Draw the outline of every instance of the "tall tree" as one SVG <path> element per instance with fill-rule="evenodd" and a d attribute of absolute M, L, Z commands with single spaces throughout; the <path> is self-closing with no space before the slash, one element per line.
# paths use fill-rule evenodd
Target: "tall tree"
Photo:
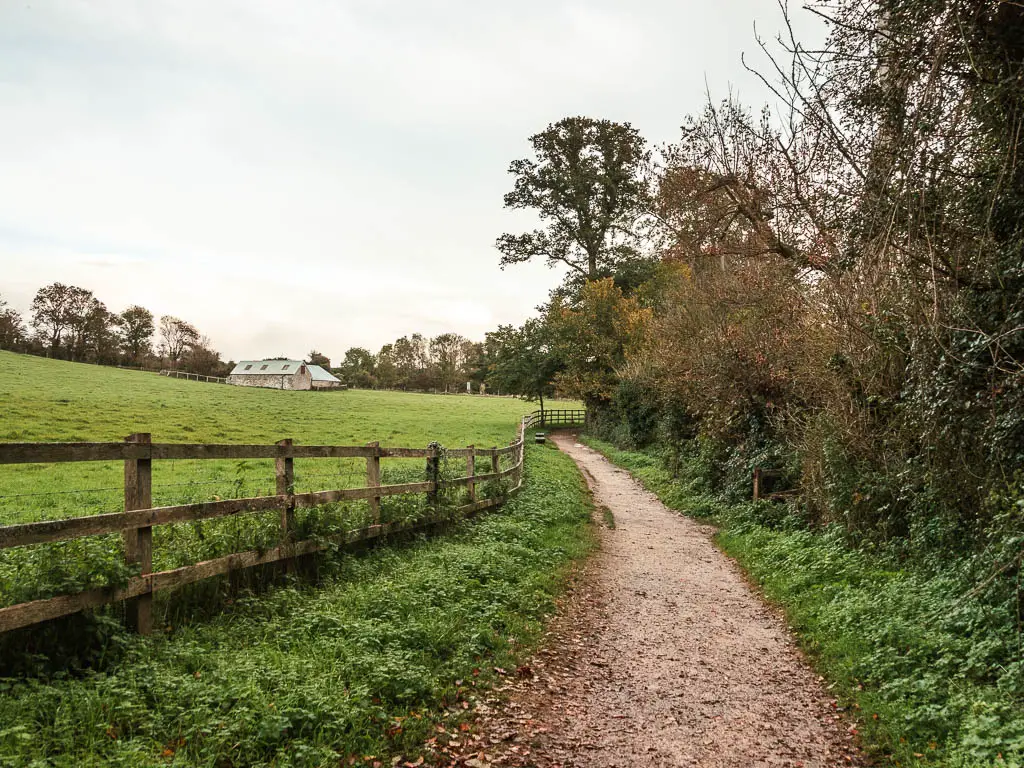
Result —
<path fill-rule="evenodd" d="M 395 358 L 394 344 L 385 344 L 381 348 L 376 357 L 375 375 L 379 386 L 386 389 L 394 388 L 397 384 L 398 380 L 398 373 Z"/>
<path fill-rule="evenodd" d="M 6 300 L 0 295 L 0 349 L 14 349 L 23 341 L 24 329 L 21 314 L 9 306 Z"/>
<path fill-rule="evenodd" d="M 73 359 L 108 364 L 117 362 L 117 340 L 112 328 L 114 317 L 103 302 L 90 295 L 90 299 L 86 307 L 73 320 L 72 328 L 73 340 L 72 353 Z"/>
<path fill-rule="evenodd" d="M 465 377 L 472 387 L 476 388 L 485 383 L 489 370 L 490 359 L 488 347 L 483 343 L 466 340 L 463 345 L 463 369 Z"/>
<path fill-rule="evenodd" d="M 340 367 L 346 383 L 350 386 L 365 388 L 371 388 L 374 383 L 374 374 L 375 358 L 369 350 L 359 347 L 352 347 L 346 351 L 344 359 Z"/>
<path fill-rule="evenodd" d="M 123 352 L 128 360 L 138 365 L 145 356 L 151 352 L 151 344 L 155 329 L 153 313 L 137 304 L 126 309 L 117 316 L 116 321 L 120 331 L 120 339 Z"/>
<path fill-rule="evenodd" d="M 308 363 L 312 365 L 317 365 L 322 367 L 325 369 L 330 369 L 331 365 L 330 359 L 325 355 L 314 349 L 309 352 L 308 357 Z"/>
<path fill-rule="evenodd" d="M 526 321 L 520 329 L 509 325 L 501 326 L 494 332 L 488 334 L 488 344 L 494 350 L 488 378 L 489 382 L 501 391 L 522 396 L 529 400 L 538 400 L 542 411 L 544 407 L 544 398 L 553 394 L 555 389 L 554 379 L 564 366 L 561 356 L 552 343 L 551 328 L 541 319 L 533 318 Z"/>
<path fill-rule="evenodd" d="M 502 267 L 544 257 L 550 266 L 565 264 L 576 277 L 590 281 L 613 275 L 621 264 L 637 258 L 637 252 L 631 245 L 638 220 L 648 210 L 649 196 L 641 171 L 649 156 L 645 141 L 630 124 L 582 117 L 568 117 L 529 138 L 535 157 L 513 161 L 508 172 L 516 177 L 513 190 L 504 197 L 505 208 L 533 210 L 544 224 L 544 228 L 521 234 L 503 234 L 497 241 Z"/>
<path fill-rule="evenodd" d="M 185 352 L 200 341 L 200 334 L 193 324 L 172 316 L 166 315 L 160 318 L 161 351 L 168 360 L 172 368 L 182 359 Z"/>
<path fill-rule="evenodd" d="M 190 344 L 188 348 L 183 354 L 183 359 L 188 370 L 197 374 L 211 376 L 222 375 L 226 373 L 224 364 L 221 360 L 220 355 L 213 347 L 212 341 L 205 335 Z"/>
<path fill-rule="evenodd" d="M 48 348 L 50 356 L 57 356 L 67 333 L 75 323 L 77 318 L 83 315 L 93 294 L 85 289 L 56 282 L 40 289 L 36 294 L 31 305 L 32 325 Z"/>
<path fill-rule="evenodd" d="M 10 350 L 17 349 L 23 344 L 25 333 L 21 314 L 9 306 L 4 299 L 0 296 L 0 349 Z"/>
<path fill-rule="evenodd" d="M 416 373 L 419 362 L 417 348 L 408 337 L 404 336 L 395 341 L 393 348 L 393 358 L 396 371 L 396 384 L 402 389 L 407 389 Z"/>
<path fill-rule="evenodd" d="M 453 333 L 445 333 L 432 338 L 429 343 L 430 355 L 437 367 L 439 383 L 447 393 L 453 387 L 457 387 L 464 377 L 465 346 L 469 341 L 460 335 Z"/>

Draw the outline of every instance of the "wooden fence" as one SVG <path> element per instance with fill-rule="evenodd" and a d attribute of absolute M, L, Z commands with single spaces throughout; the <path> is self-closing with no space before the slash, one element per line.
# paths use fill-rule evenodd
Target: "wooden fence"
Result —
<path fill-rule="evenodd" d="M 202 381 L 212 383 L 226 383 L 226 378 L 221 377 L 210 376 L 176 370 L 163 369 L 159 373 L 159 375 L 167 377 L 197 381 Z"/>
<path fill-rule="evenodd" d="M 533 412 L 527 419 L 533 419 L 530 424 L 550 428 L 558 428 L 578 426 L 585 426 L 587 411 L 582 409 L 567 409 L 565 410 L 544 410 Z"/>
<path fill-rule="evenodd" d="M 122 534 L 126 560 L 140 571 L 123 586 L 94 589 L 0 608 L 0 633 L 114 602 L 127 601 L 128 624 L 143 635 L 152 632 L 152 594 L 244 568 L 291 560 L 332 547 L 343 547 L 395 533 L 426 527 L 459 515 L 470 515 L 501 504 L 522 486 L 525 430 L 536 424 L 570 426 L 572 413 L 581 423 L 586 419 L 583 411 L 534 412 L 521 420 L 516 438 L 507 447 L 448 449 L 438 448 L 386 448 L 374 443 L 364 446 L 300 446 L 287 439 L 271 445 L 153 443 L 148 433 L 135 434 L 118 443 L 0 443 L 0 464 L 124 461 L 124 511 L 46 521 L 0 526 L 0 549 L 71 540 L 80 537 L 116 533 Z M 272 510 L 280 511 L 281 543 L 270 549 L 241 552 L 153 574 L 153 526 L 212 519 Z M 196 459 L 271 459 L 275 460 L 276 494 L 160 507 L 152 507 L 152 466 L 154 461 Z M 328 539 L 294 541 L 291 537 L 296 509 L 349 500 L 368 500 L 372 525 Z M 295 493 L 294 460 L 298 458 L 363 458 L 367 462 L 365 487 Z M 380 523 L 380 499 L 403 494 L 425 494 L 434 512 L 410 523 Z M 427 481 L 381 486 L 381 459 L 425 459 Z M 443 511 L 438 502 L 439 490 L 465 486 L 470 503 Z M 483 482 L 509 479 L 513 487 L 501 497 L 477 499 L 477 488 Z M 467 475 L 452 479 L 440 478 L 441 457 L 466 459 Z M 490 471 L 477 474 L 476 458 L 486 459 Z M 501 457 L 509 455 L 511 466 L 501 471 Z"/>

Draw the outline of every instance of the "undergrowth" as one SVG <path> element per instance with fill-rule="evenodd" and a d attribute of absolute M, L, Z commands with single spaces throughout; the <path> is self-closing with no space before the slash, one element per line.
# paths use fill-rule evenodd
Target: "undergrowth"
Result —
<path fill-rule="evenodd" d="M 1024 667 L 1021 650 L 1020 608 L 1015 594 L 979 582 L 979 565 L 968 557 L 940 562 L 912 562 L 899 553 L 852 543 L 837 525 L 811 530 L 782 504 L 724 503 L 710 491 L 698 455 L 684 459 L 675 478 L 664 458 L 652 452 L 624 451 L 589 437 L 583 441 L 635 475 L 668 506 L 685 514 L 711 520 L 719 526 L 718 543 L 760 585 L 767 597 L 784 608 L 788 621 L 820 672 L 828 679 L 841 704 L 852 710 L 865 748 L 884 764 L 965 767 L 970 766 L 1024 766 Z"/>
<path fill-rule="evenodd" d="M 519 496 L 497 511 L 457 525 L 443 537 L 321 560 L 319 587 L 297 581 L 237 600 L 227 612 L 162 631 L 148 640 L 113 631 L 106 636 L 112 660 L 92 671 L 0 679 L 0 765 L 75 766 L 93 765 L 324 766 L 373 764 L 401 754 L 414 760 L 438 722 L 456 722 L 471 708 L 478 692 L 536 643 L 570 565 L 592 547 L 589 497 L 572 461 L 557 451 L 530 447 L 527 452 L 528 482 Z"/>

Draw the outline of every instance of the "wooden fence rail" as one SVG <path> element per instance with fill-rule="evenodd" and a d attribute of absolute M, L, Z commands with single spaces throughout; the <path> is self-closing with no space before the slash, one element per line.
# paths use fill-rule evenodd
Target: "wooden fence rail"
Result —
<path fill-rule="evenodd" d="M 541 410 L 529 416 L 537 419 L 531 423 L 544 427 L 556 428 L 561 427 L 584 426 L 586 423 L 587 411 L 582 409 L 575 410 Z"/>
<path fill-rule="evenodd" d="M 226 378 L 205 375 L 176 370 L 163 369 L 159 373 L 160 376 L 197 381 L 201 381 L 213 383 L 226 383 Z"/>
<path fill-rule="evenodd" d="M 516 437 L 507 447 L 446 449 L 435 446 L 424 448 L 386 448 L 374 443 L 364 446 L 300 446 L 287 439 L 272 445 L 158 444 L 146 433 L 133 434 L 120 443 L 0 443 L 0 464 L 124 461 L 124 512 L 0 526 L 0 550 L 104 534 L 122 534 L 126 561 L 137 567 L 140 573 L 122 586 L 97 589 L 0 608 L 0 633 L 113 602 L 126 601 L 129 626 L 145 635 L 152 631 L 152 596 L 155 592 L 257 565 L 284 562 L 334 546 L 342 547 L 398 532 L 422 528 L 456 516 L 470 515 L 501 504 L 522 486 L 525 430 L 534 425 L 567 426 L 585 422 L 585 411 L 543 411 L 523 417 Z M 152 573 L 152 530 L 154 526 L 227 517 L 275 510 L 281 513 L 281 543 L 272 549 L 242 552 L 162 572 Z M 171 459 L 275 459 L 276 494 L 160 507 L 152 506 L 152 462 Z M 334 502 L 368 500 L 372 525 L 328 539 L 293 541 L 295 510 Z M 364 458 L 366 462 L 366 487 L 295 493 L 294 463 L 295 458 Z M 425 494 L 434 510 L 424 518 L 406 523 L 380 523 L 380 499 L 403 494 Z M 381 486 L 381 458 L 426 459 L 426 481 Z M 442 509 L 437 501 L 440 490 L 466 487 L 469 503 L 453 509 Z M 465 458 L 467 475 L 445 480 L 438 475 L 441 458 Z M 502 496 L 479 500 L 476 495 L 481 483 L 510 479 L 512 488 Z M 490 472 L 476 474 L 476 457 L 490 459 Z M 500 463 L 502 457 L 509 456 L 511 466 L 502 471 Z"/>

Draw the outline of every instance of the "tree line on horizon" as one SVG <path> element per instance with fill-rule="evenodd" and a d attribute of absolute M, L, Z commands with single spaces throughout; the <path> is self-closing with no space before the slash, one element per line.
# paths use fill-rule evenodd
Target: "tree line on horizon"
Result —
<path fill-rule="evenodd" d="M 39 289 L 33 298 L 28 322 L 0 296 L 0 349 L 78 362 L 144 368 L 181 368 L 205 375 L 222 375 L 226 366 L 210 339 L 189 322 L 169 314 L 156 318 L 151 311 L 139 305 L 132 305 L 120 312 L 113 312 L 89 290 L 82 287 L 55 282 Z"/>
<path fill-rule="evenodd" d="M 209 376 L 226 376 L 235 363 L 223 361 L 210 340 L 191 323 L 169 314 L 158 318 L 146 308 L 136 304 L 114 313 L 88 289 L 56 282 L 39 289 L 32 302 L 28 322 L 0 296 L 0 349 L 78 362 L 152 369 L 176 369 Z M 374 353 L 363 347 L 350 347 L 338 365 L 332 366 L 330 358 L 315 349 L 309 352 L 305 361 L 331 370 L 350 387 L 449 392 L 480 391 L 481 385 L 518 394 L 527 394 L 505 367 L 495 366 L 496 361 L 509 359 L 509 349 L 499 350 L 508 339 L 508 328 L 500 328 L 483 342 L 474 342 L 456 333 L 443 333 L 430 338 L 418 333 L 403 336 Z"/>

